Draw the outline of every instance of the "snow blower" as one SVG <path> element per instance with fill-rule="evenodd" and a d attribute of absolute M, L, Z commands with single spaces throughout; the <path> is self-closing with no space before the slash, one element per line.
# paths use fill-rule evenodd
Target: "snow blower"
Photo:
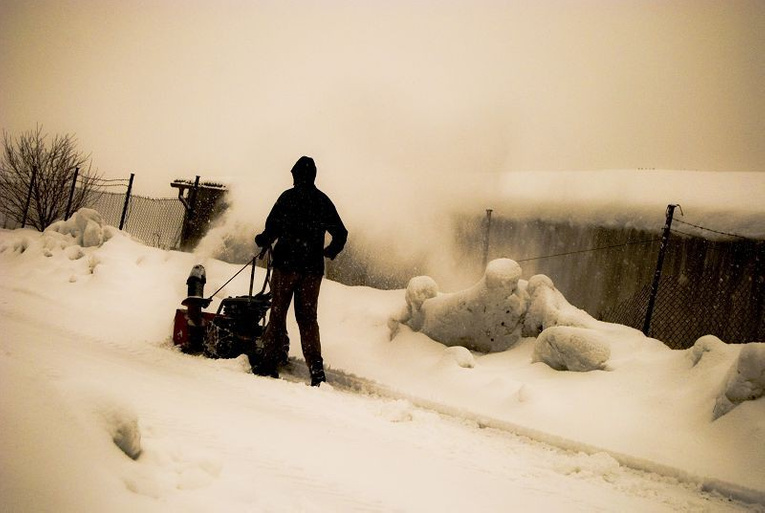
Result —
<path fill-rule="evenodd" d="M 271 248 L 264 248 L 260 254 L 254 257 L 222 286 L 208 298 L 204 298 L 204 287 L 206 280 L 206 273 L 203 265 L 194 265 L 187 280 L 188 295 L 181 303 L 187 309 L 177 309 L 174 321 L 173 341 L 184 353 L 197 354 L 201 353 L 210 358 L 234 358 L 245 353 L 252 363 L 259 361 L 263 351 L 261 338 L 265 330 L 266 315 L 271 305 L 271 292 L 265 289 L 270 286 L 271 264 Z M 250 280 L 249 292 L 246 296 L 228 297 L 222 300 L 216 313 L 202 311 L 211 303 L 212 298 L 248 266 L 252 266 Z M 266 259 L 266 274 L 261 291 L 253 296 L 256 259 Z"/>

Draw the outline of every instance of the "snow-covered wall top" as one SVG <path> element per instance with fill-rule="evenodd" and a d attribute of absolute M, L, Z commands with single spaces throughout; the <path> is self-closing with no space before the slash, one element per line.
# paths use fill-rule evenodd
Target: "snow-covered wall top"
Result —
<path fill-rule="evenodd" d="M 652 170 L 622 170 L 480 173 L 439 173 L 426 175 L 385 168 L 373 163 L 352 178 L 331 167 L 320 168 L 316 185 L 331 196 L 350 232 L 349 244 L 356 251 L 374 256 L 383 272 L 391 272 L 427 259 L 430 273 L 441 276 L 434 268 L 451 268 L 462 259 L 455 248 L 454 215 L 479 221 L 488 209 L 493 209 L 495 218 L 528 219 L 617 228 L 635 228 L 659 232 L 664 224 L 666 207 L 669 203 L 682 205 L 675 212 L 675 218 L 719 231 L 765 240 L 765 173 Z M 230 208 L 218 226 L 210 232 L 197 249 L 199 253 L 245 262 L 252 251 L 252 237 L 261 230 L 269 210 L 280 193 L 291 185 L 288 169 L 278 174 L 261 173 L 230 185 Z M 715 233 L 696 230 L 693 234 L 714 239 Z M 475 224 L 476 233 L 482 233 L 481 225 Z"/>
<path fill-rule="evenodd" d="M 502 174 L 497 181 L 496 191 L 492 204 L 499 214 L 611 225 L 626 225 L 652 229 L 659 227 L 663 224 L 665 210 L 668 204 L 679 204 L 682 208 L 676 215 L 715 228 L 754 238 L 765 239 L 765 173 L 716 172 L 656 170 L 605 170 L 599 171 L 543 172 L 514 172 Z"/>

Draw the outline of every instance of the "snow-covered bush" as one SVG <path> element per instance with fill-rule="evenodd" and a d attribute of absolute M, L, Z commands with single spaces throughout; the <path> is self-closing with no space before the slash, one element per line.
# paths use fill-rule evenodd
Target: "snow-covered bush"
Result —
<path fill-rule="evenodd" d="M 594 327 L 595 320 L 586 312 L 570 304 L 565 298 L 561 292 L 557 290 L 549 277 L 540 274 L 530 278 L 526 287 L 529 298 L 529 306 L 524 320 L 523 335 L 529 337 L 535 337 L 548 328 L 555 326 Z"/>
<path fill-rule="evenodd" d="M 554 368 L 577 370 L 600 368 L 609 357 L 610 349 L 595 334 L 596 320 L 582 310 L 572 306 L 556 288 L 549 277 L 542 275 L 533 276 L 528 282 L 520 279 L 522 270 L 518 263 L 503 257 L 489 262 L 481 280 L 472 287 L 455 293 L 439 294 L 438 285 L 429 276 L 419 276 L 411 279 L 405 293 L 406 307 L 390 319 L 391 338 L 396 336 L 399 324 L 404 324 L 447 346 L 460 346 L 480 352 L 499 352 L 512 347 L 523 337 L 536 337 L 548 328 L 558 326 L 581 328 L 593 328 L 588 331 L 564 331 L 552 332 L 542 339 L 539 349 L 539 361 L 549 361 Z M 568 354 L 564 360 L 543 356 L 555 351 L 556 344 Z M 587 352 L 578 356 L 572 354 L 578 350 Z"/>
<path fill-rule="evenodd" d="M 406 292 L 407 310 L 402 320 L 411 327 L 448 346 L 463 346 L 469 349 L 485 352 L 504 351 L 520 341 L 523 321 L 529 297 L 519 285 L 521 268 L 515 261 L 508 259 L 498 259 L 488 263 L 484 276 L 473 287 L 456 293 L 440 294 L 434 281 L 428 277 L 418 277 L 411 280 Z"/>
<path fill-rule="evenodd" d="M 406 311 L 403 318 L 408 320 L 407 324 L 416 331 L 420 330 L 424 322 L 424 313 L 422 309 L 423 303 L 427 300 L 438 296 L 438 286 L 434 280 L 428 276 L 419 276 L 411 279 L 408 284 L 405 295 L 406 305 Z"/>
<path fill-rule="evenodd" d="M 723 391 L 718 397 L 713 412 L 714 420 L 726 414 L 741 403 L 748 400 L 754 400 L 763 396 L 765 392 L 765 343 L 751 343 L 742 346 L 737 360 L 732 366 L 727 376 Z"/>
<path fill-rule="evenodd" d="M 77 245 L 84 247 L 97 247 L 101 245 L 112 236 L 112 232 L 108 226 L 104 226 L 104 222 L 100 213 L 95 210 L 86 208 L 82 208 L 76 212 L 66 221 L 59 221 L 52 224 L 44 231 L 49 232 L 54 232 L 74 237 Z"/>
<path fill-rule="evenodd" d="M 610 347 L 608 343 L 598 331 L 586 328 L 555 326 L 546 329 L 540 334 L 535 344 L 532 361 L 545 363 L 554 369 L 584 372 L 589 371 L 603 369 L 610 356 Z"/>
<path fill-rule="evenodd" d="M 730 346 L 718 338 L 712 335 L 706 335 L 699 338 L 692 347 L 688 349 L 688 357 L 691 361 L 692 366 L 696 367 L 703 358 L 706 362 L 711 357 L 718 359 L 725 356 L 730 348 Z"/>

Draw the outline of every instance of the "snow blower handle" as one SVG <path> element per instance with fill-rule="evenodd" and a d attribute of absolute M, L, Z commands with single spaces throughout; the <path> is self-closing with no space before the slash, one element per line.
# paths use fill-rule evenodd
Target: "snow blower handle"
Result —
<path fill-rule="evenodd" d="M 263 294 L 268 286 L 270 287 L 270 279 L 272 267 L 272 250 L 271 245 L 264 246 L 260 253 L 255 257 L 253 257 L 249 294 L 252 298 L 252 294 L 254 279 L 256 259 L 266 260 L 266 274 L 260 294 Z"/>

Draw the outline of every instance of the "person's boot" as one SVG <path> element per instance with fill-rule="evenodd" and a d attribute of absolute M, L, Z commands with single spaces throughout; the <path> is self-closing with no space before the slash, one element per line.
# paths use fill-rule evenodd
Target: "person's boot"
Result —
<path fill-rule="evenodd" d="M 265 376 L 275 378 L 279 378 L 279 373 L 276 365 L 271 358 L 269 358 L 262 352 L 254 352 L 247 355 L 251 366 L 253 374 L 260 376 Z"/>
<path fill-rule="evenodd" d="M 313 366 L 310 371 L 311 377 L 311 387 L 318 387 L 322 382 L 326 382 L 326 378 L 324 369 L 322 364 L 318 366 Z"/>
<path fill-rule="evenodd" d="M 278 354 L 277 359 L 277 368 L 282 367 L 286 367 L 289 362 L 289 349 L 290 343 L 288 335 L 284 335 L 283 339 L 280 341 Z"/>

